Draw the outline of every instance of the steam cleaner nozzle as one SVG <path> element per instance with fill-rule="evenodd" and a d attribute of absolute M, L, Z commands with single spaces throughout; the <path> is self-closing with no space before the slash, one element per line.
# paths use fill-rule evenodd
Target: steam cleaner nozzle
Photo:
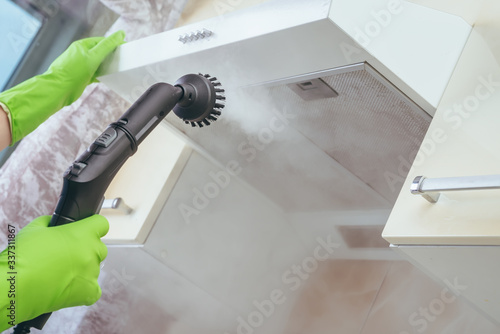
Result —
<path fill-rule="evenodd" d="M 213 77 L 208 74 L 203 75 L 204 74 L 189 74 L 182 77 L 177 80 L 174 86 L 181 87 L 183 91 L 183 95 L 176 105 L 173 109 L 174 113 L 187 124 L 191 124 L 193 127 L 197 126 L 202 127 L 216 121 L 221 114 L 221 111 L 224 107 L 225 96 L 223 95 L 224 91 L 216 77 Z"/>

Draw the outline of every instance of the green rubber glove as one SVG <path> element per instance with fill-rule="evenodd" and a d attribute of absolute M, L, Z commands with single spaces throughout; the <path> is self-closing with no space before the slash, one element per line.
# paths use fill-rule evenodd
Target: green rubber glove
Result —
<path fill-rule="evenodd" d="M 97 282 L 100 269 L 100 263 L 107 255 L 107 249 L 100 239 L 106 234 L 109 228 L 108 221 L 103 216 L 96 215 L 70 224 L 53 227 L 48 227 L 51 216 L 43 216 L 36 219 L 21 230 L 15 237 L 14 248 L 8 247 L 0 255 L 0 308 L 0 331 L 13 326 L 12 320 L 17 323 L 32 319 L 42 314 L 73 306 L 90 305 L 96 302 L 101 296 L 101 290 Z M 14 301 L 15 311 L 8 310 L 12 302 Z M 15 315 L 15 320 L 10 317 L 11 313 Z M 8 274 L 13 271 L 17 274 Z M 16 287 L 12 289 L 11 283 Z"/>
<path fill-rule="evenodd" d="M 124 43 L 124 31 L 119 31 L 106 38 L 102 37 L 94 37 L 80 40 L 72 43 L 67 50 L 54 61 L 46 72 L 30 79 L 0 94 L 0 102 L 8 109 L 12 138 L 11 145 L 31 132 L 49 117 L 63 107 L 71 104 L 80 97 L 87 85 L 97 81 L 99 67 L 106 57 L 118 46 Z"/>

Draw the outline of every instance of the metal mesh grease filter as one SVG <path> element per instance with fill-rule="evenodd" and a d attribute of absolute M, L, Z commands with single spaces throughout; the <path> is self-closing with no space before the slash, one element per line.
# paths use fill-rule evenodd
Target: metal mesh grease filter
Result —
<path fill-rule="evenodd" d="M 430 117 L 398 92 L 388 88 L 389 82 L 382 83 L 383 78 L 374 76 L 365 70 L 353 71 L 321 78 L 339 93 L 338 97 L 305 102 L 285 85 L 270 88 L 270 93 L 276 103 L 286 103 L 300 110 L 292 121 L 295 128 L 348 170 L 392 203 L 396 200 L 403 182 L 424 137 L 430 122 Z"/>
<path fill-rule="evenodd" d="M 305 102 L 289 88 L 290 78 L 268 85 L 249 87 L 225 87 L 227 99 L 226 106 L 220 119 L 208 127 L 193 129 L 174 117 L 167 117 L 168 121 L 187 137 L 194 148 L 222 167 L 233 161 L 240 167 L 238 177 L 286 211 L 365 210 L 392 207 L 405 177 L 408 168 L 399 171 L 402 158 L 410 165 L 430 122 L 430 117 L 410 101 L 401 96 L 397 90 L 388 88 L 365 69 L 352 72 L 321 76 L 321 78 L 338 92 L 338 97 Z M 386 178 L 391 172 L 393 177 L 391 184 Z M 200 184 L 198 188 L 202 189 L 205 184 Z M 224 77 L 220 79 L 224 87 Z"/>

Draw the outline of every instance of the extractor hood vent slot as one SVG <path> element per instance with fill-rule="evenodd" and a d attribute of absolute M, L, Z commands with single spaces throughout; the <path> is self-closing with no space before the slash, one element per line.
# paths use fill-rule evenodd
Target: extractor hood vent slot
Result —
<path fill-rule="evenodd" d="M 330 98 L 338 97 L 338 93 L 330 86 L 324 81 L 320 78 L 317 78 L 297 83 L 287 84 L 288 87 L 305 101 L 309 101 Z"/>

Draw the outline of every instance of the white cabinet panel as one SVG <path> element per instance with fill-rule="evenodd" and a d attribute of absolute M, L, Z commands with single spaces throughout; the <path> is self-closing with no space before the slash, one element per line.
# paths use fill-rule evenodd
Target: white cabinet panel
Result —
<path fill-rule="evenodd" d="M 491 319 L 500 320 L 500 289 L 498 289 L 498 279 L 500 276 L 500 265 L 498 260 L 500 257 L 500 247 L 492 246 L 399 246 L 398 248 L 402 253 L 411 258 L 413 263 L 445 285 L 456 295 L 462 296 Z"/>

